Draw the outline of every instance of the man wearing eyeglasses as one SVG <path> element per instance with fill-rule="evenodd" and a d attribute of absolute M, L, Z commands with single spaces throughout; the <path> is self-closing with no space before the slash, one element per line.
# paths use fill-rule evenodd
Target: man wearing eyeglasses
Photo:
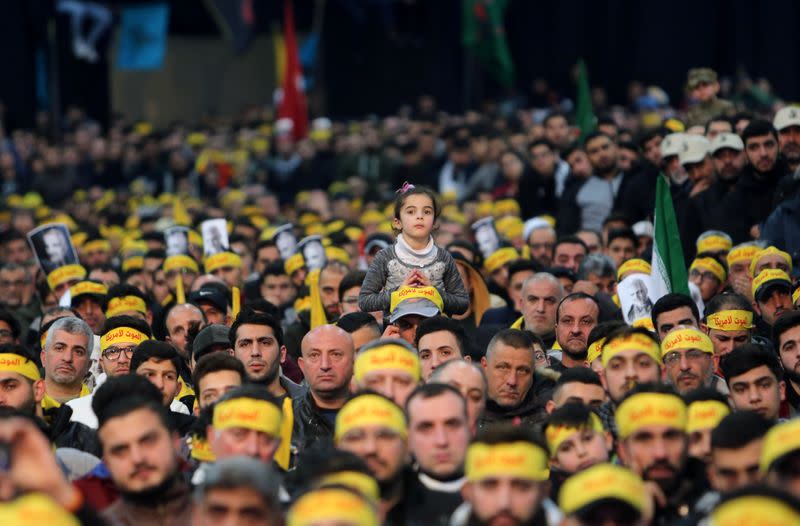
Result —
<path fill-rule="evenodd" d="M 713 359 L 714 349 L 713 344 L 707 335 L 694 327 L 678 326 L 667 334 L 661 343 L 661 352 L 665 370 L 667 383 L 672 384 L 678 393 L 682 395 L 700 387 L 711 385 L 714 378 L 714 364 Z"/>
<path fill-rule="evenodd" d="M 97 379 L 95 390 L 109 378 L 129 374 L 131 358 L 139 343 L 153 336 L 149 326 L 144 320 L 125 315 L 121 315 L 108 318 L 100 331 L 101 350 L 99 362 L 103 372 Z M 73 410 L 71 421 L 82 423 L 94 429 L 97 429 L 97 419 L 92 409 L 93 394 L 74 399 L 67 403 Z"/>

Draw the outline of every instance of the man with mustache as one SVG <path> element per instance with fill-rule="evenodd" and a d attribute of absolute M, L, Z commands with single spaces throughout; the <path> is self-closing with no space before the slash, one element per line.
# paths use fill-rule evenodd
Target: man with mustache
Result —
<path fill-rule="evenodd" d="M 534 378 L 535 364 L 533 340 L 527 332 L 514 329 L 506 329 L 497 333 L 490 342 L 485 355 L 481 360 L 488 384 L 487 398 L 486 406 L 478 421 L 479 429 L 488 426 L 492 426 L 499 421 L 510 421 L 528 426 L 542 421 L 546 415 L 544 408 L 544 401 L 538 399 L 534 391 Z"/>
<path fill-rule="evenodd" d="M 152 383 L 142 376 L 129 374 L 109 379 L 96 391 L 92 405 L 98 420 L 98 434 L 103 450 L 103 460 L 120 495 L 119 499 L 103 511 L 102 517 L 111 525 L 141 524 L 191 525 L 191 510 L 190 487 L 179 472 L 179 436 L 171 426 L 168 410 L 162 405 L 162 395 Z"/>
<path fill-rule="evenodd" d="M 788 407 L 782 408 L 785 397 L 786 386 L 783 380 L 783 371 L 779 359 L 772 350 L 756 344 L 746 344 L 735 348 L 731 353 L 724 356 L 719 364 L 730 391 L 729 398 L 735 411 L 743 411 L 748 410 L 757 412 L 764 418 L 774 422 L 780 418 L 789 416 Z"/>
<path fill-rule="evenodd" d="M 675 388 L 679 395 L 683 395 L 697 388 L 710 385 L 714 376 L 713 345 L 709 337 L 694 327 L 678 326 L 671 331 L 661 342 L 661 356 L 665 369 L 665 380 Z"/>
<path fill-rule="evenodd" d="M 788 106 L 779 110 L 775 115 L 773 121 L 773 125 L 778 133 L 778 139 L 780 151 L 787 163 L 790 171 L 793 172 L 800 164 L 800 108 L 793 106 Z"/>
<path fill-rule="evenodd" d="M 368 392 L 363 392 L 356 395 L 346 402 L 337 415 L 334 436 L 335 448 L 353 453 L 365 461 L 378 483 L 380 494 L 378 509 L 382 524 L 399 526 L 406 524 L 403 502 L 404 496 L 406 461 L 408 450 L 408 433 L 405 416 L 402 409 L 391 400 L 379 394 Z"/>
<path fill-rule="evenodd" d="M 655 512 L 653 524 L 670 524 L 687 515 L 694 504 L 707 489 L 704 464 L 699 460 L 688 457 L 687 409 L 682 399 L 668 386 L 653 384 L 642 384 L 633 389 L 621 402 L 615 416 L 619 433 L 617 452 L 622 464 L 641 476 L 653 501 Z"/>
<path fill-rule="evenodd" d="M 76 398 L 87 395 L 91 392 L 83 382 L 91 365 L 91 358 L 94 342 L 94 336 L 90 327 L 83 321 L 75 317 L 66 317 L 58 320 L 49 328 L 41 354 L 41 362 L 45 372 L 45 394 L 42 404 L 45 411 L 59 407 L 64 403 Z"/>
<path fill-rule="evenodd" d="M 619 404 L 627 393 L 640 383 L 658 383 L 661 378 L 661 358 L 659 345 L 652 334 L 644 328 L 635 328 L 624 326 L 609 333 L 602 347 L 601 361 L 603 369 L 601 376 L 610 400 L 599 408 L 599 413 L 606 429 L 617 437 L 617 428 L 614 416 Z"/>
<path fill-rule="evenodd" d="M 551 514 L 556 506 L 547 498 L 548 458 L 545 444 L 527 428 L 503 423 L 481 431 L 468 449 L 465 465 L 466 482 L 462 489 L 463 498 L 469 505 L 468 519 L 458 519 L 459 509 L 451 520 L 451 524 L 488 526 L 503 525 L 528 526 L 544 526 L 553 523 Z"/>
<path fill-rule="evenodd" d="M 753 300 L 753 308 L 760 317 L 756 325 L 758 334 L 767 338 L 771 338 L 771 329 L 779 317 L 793 309 L 792 296 L 792 281 L 785 271 L 778 269 L 765 269 L 755 276 L 752 283 Z"/>
<path fill-rule="evenodd" d="M 800 312 L 789 312 L 779 318 L 773 327 L 773 341 L 778 351 L 783 368 L 786 382 L 786 401 L 794 413 L 800 412 Z"/>
<path fill-rule="evenodd" d="M 584 367 L 586 362 L 588 345 L 588 335 L 597 324 L 600 312 L 599 304 L 595 298 L 585 293 L 577 292 L 564 297 L 561 301 L 556 311 L 556 334 L 557 340 L 562 350 L 562 359 L 560 364 L 563 368 Z"/>

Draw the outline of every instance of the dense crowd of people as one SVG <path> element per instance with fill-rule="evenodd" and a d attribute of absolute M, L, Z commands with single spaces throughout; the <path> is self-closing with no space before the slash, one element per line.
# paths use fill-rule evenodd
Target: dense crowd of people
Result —
<path fill-rule="evenodd" d="M 76 108 L 67 112 L 63 137 L 51 137 L 45 115 L 37 129 L 11 131 L 0 141 L 3 205 L 0 214 L 0 524 L 34 524 L 342 526 L 457 525 L 800 525 L 800 288 L 795 287 L 800 247 L 800 106 L 748 107 L 748 100 L 724 101 L 715 72 L 701 67 L 687 73 L 688 108 L 672 109 L 655 87 L 596 119 L 594 130 L 578 130 L 571 115 L 553 107 L 444 114 L 429 97 L 389 118 L 339 122 L 315 118 L 308 138 L 295 136 L 292 122 L 260 108 L 194 125 L 174 123 L 163 129 L 117 117 L 105 131 Z M 687 279 L 659 297 L 652 286 L 656 185 L 669 187 Z"/>

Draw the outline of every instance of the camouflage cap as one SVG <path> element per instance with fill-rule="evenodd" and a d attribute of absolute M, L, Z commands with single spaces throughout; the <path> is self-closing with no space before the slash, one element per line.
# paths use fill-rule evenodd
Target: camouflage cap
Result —
<path fill-rule="evenodd" d="M 701 83 L 714 83 L 718 81 L 717 75 L 715 71 L 709 68 L 693 68 L 689 70 L 687 77 L 687 89 L 691 90 L 698 86 Z"/>

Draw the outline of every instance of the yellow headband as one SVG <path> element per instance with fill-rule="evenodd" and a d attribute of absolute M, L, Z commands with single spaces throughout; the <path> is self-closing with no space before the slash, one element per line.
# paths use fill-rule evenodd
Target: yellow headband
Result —
<path fill-rule="evenodd" d="M 752 328 L 753 314 L 752 312 L 741 310 L 724 310 L 707 316 L 706 325 L 711 329 L 726 331 L 732 331 L 747 330 Z"/>
<path fill-rule="evenodd" d="M 241 258 L 239 255 L 232 252 L 220 252 L 207 257 L 204 263 L 205 271 L 211 273 L 221 268 L 227 267 L 242 268 L 242 263 Z"/>
<path fill-rule="evenodd" d="M 73 515 L 49 497 L 42 493 L 29 493 L 18 497 L 12 501 L 0 503 L 0 524 L 10 525 L 15 524 L 24 524 L 28 526 L 78 526 L 82 523 Z"/>
<path fill-rule="evenodd" d="M 144 300 L 137 296 L 125 296 L 113 298 L 108 302 L 108 306 L 106 310 L 106 317 L 109 318 L 125 312 L 134 311 L 139 312 L 143 314 L 147 314 L 147 308 Z"/>
<path fill-rule="evenodd" d="M 101 239 L 98 240 L 88 241 L 82 245 L 82 251 L 85 253 L 96 251 L 111 252 L 111 245 L 109 241 Z"/>
<path fill-rule="evenodd" d="M 214 406 L 212 427 L 216 430 L 222 430 L 232 428 L 245 428 L 265 433 L 273 437 L 280 437 L 282 410 L 271 402 L 257 399 L 240 397 L 227 400 L 218 403 Z"/>
<path fill-rule="evenodd" d="M 793 419 L 775 426 L 770 429 L 765 437 L 760 460 L 760 472 L 767 473 L 774 462 L 778 459 L 791 452 L 800 450 L 800 419 Z"/>
<path fill-rule="evenodd" d="M 205 438 L 196 435 L 191 438 L 190 448 L 191 450 L 190 454 L 192 458 L 201 462 L 216 462 L 216 457 L 211 449 L 210 445 Z"/>
<path fill-rule="evenodd" d="M 633 258 L 624 262 L 619 268 L 617 272 L 617 280 L 621 280 L 622 276 L 628 273 L 636 273 L 651 274 L 651 264 L 643 259 Z"/>
<path fill-rule="evenodd" d="M 730 251 L 727 256 L 727 261 L 729 268 L 738 263 L 744 262 L 748 262 L 748 267 L 753 258 L 761 249 L 755 245 L 745 245 Z"/>
<path fill-rule="evenodd" d="M 488 257 L 484 262 L 484 266 L 489 273 L 493 273 L 504 265 L 519 258 L 519 255 L 514 247 L 505 247 L 497 250 Z"/>
<path fill-rule="evenodd" d="M 761 285 L 769 281 L 778 280 L 786 282 L 786 286 L 791 288 L 791 281 L 787 273 L 779 269 L 764 269 L 753 279 L 751 289 L 754 299 L 757 292 Z"/>
<path fill-rule="evenodd" d="M 304 267 L 305 263 L 303 256 L 299 252 L 287 258 L 284 264 L 284 269 L 287 275 L 291 277 L 294 273 Z"/>
<path fill-rule="evenodd" d="M 719 505 L 712 513 L 710 523 L 714 526 L 781 526 L 800 523 L 800 514 L 789 505 L 778 499 L 765 496 L 749 495 L 736 498 Z"/>
<path fill-rule="evenodd" d="M 0 353 L 0 371 L 17 373 L 33 381 L 41 379 L 39 371 L 34 362 L 19 355 L 11 353 Z"/>
<path fill-rule="evenodd" d="M 380 426 L 388 428 L 404 437 L 408 436 L 404 413 L 396 404 L 385 398 L 377 395 L 367 394 L 354 398 L 347 402 L 337 414 L 335 426 L 335 441 L 337 442 L 346 434 L 352 430 L 365 426 Z"/>
<path fill-rule="evenodd" d="M 596 359 L 601 357 L 605 340 L 605 338 L 602 338 L 592 343 L 588 348 L 587 355 L 587 361 L 590 365 Z"/>
<path fill-rule="evenodd" d="M 174 270 L 187 269 L 197 273 L 199 271 L 199 267 L 196 261 L 191 256 L 180 254 L 178 255 L 174 255 L 166 258 L 163 264 L 163 269 L 165 273 Z"/>
<path fill-rule="evenodd" d="M 800 287 L 797 287 L 792 293 L 792 303 L 795 305 L 800 297 Z"/>
<path fill-rule="evenodd" d="M 342 263 L 346 265 L 350 265 L 350 257 L 346 250 L 342 248 L 334 246 L 330 246 L 325 248 L 326 258 L 330 261 L 337 261 Z"/>
<path fill-rule="evenodd" d="M 402 346 L 394 343 L 387 344 L 363 350 L 357 355 L 354 365 L 354 377 L 357 383 L 362 383 L 366 375 L 374 371 L 385 370 L 398 370 L 410 374 L 415 381 L 419 381 L 421 377 L 421 368 L 419 358 L 416 354 Z"/>
<path fill-rule="evenodd" d="M 709 252 L 713 253 L 723 251 L 729 251 L 732 246 L 731 240 L 725 237 L 717 235 L 713 235 L 697 241 L 696 245 L 697 253 Z"/>
<path fill-rule="evenodd" d="M 286 526 L 311 526 L 323 522 L 345 523 L 349 526 L 378 526 L 378 519 L 374 508 L 362 497 L 350 491 L 336 488 L 322 488 L 308 493 L 299 498 L 289 510 L 287 514 Z"/>
<path fill-rule="evenodd" d="M 505 478 L 516 478 L 539 481 L 543 481 L 549 479 L 548 456 L 544 450 L 530 442 L 519 441 L 511 443 L 504 443 L 491 445 L 478 442 L 471 444 L 468 449 L 465 464 L 465 474 L 468 481 L 474 482 L 496 477 Z"/>
<path fill-rule="evenodd" d="M 402 301 L 414 298 L 425 299 L 431 301 L 440 311 L 444 311 L 443 301 L 437 289 L 431 286 L 425 287 L 420 287 L 402 286 L 390 294 L 390 312 L 393 312 Z"/>
<path fill-rule="evenodd" d="M 150 340 L 150 337 L 136 329 L 129 327 L 118 327 L 103 335 L 100 339 L 100 349 L 103 351 L 112 346 L 122 344 L 133 344 L 137 345 L 146 340 Z"/>
<path fill-rule="evenodd" d="M 624 439 L 644 426 L 663 425 L 684 431 L 686 427 L 687 411 L 684 402 L 676 395 L 660 393 L 637 393 L 624 400 L 619 407 L 615 415 L 620 438 Z"/>
<path fill-rule="evenodd" d="M 668 333 L 662 342 L 661 347 L 662 358 L 671 352 L 680 349 L 698 349 L 706 353 L 713 355 L 714 351 L 713 345 L 709 337 L 705 334 L 696 329 L 677 329 Z"/>
<path fill-rule="evenodd" d="M 730 407 L 716 400 L 693 401 L 688 407 L 687 426 L 687 433 L 716 428 L 720 421 L 731 412 Z"/>
<path fill-rule="evenodd" d="M 47 279 L 48 284 L 52 291 L 54 290 L 60 285 L 66 282 L 74 280 L 83 280 L 86 276 L 86 270 L 80 265 L 76 264 L 72 264 L 57 268 L 48 274 Z"/>
<path fill-rule="evenodd" d="M 546 429 L 545 435 L 551 456 L 554 456 L 560 445 L 567 439 L 576 433 L 587 429 L 602 433 L 604 429 L 599 417 L 595 413 L 590 413 L 588 420 L 579 426 L 565 425 L 548 425 Z"/>
<path fill-rule="evenodd" d="M 380 499 L 380 493 L 378 484 L 373 477 L 364 473 L 355 471 L 342 471 L 326 475 L 319 481 L 319 486 L 340 485 L 353 489 L 368 499 L 374 504 L 378 503 Z"/>
<path fill-rule="evenodd" d="M 104 284 L 87 281 L 83 281 L 76 284 L 69 289 L 72 298 L 86 294 L 99 295 L 103 296 L 107 294 L 108 289 Z"/>
<path fill-rule="evenodd" d="M 648 496 L 642 479 L 629 469 L 616 465 L 603 463 L 592 466 L 568 478 L 563 484 L 559 493 L 559 504 L 565 515 L 571 515 L 588 505 L 601 500 L 612 499 L 620 501 L 629 505 L 641 513 L 645 509 Z"/>
<path fill-rule="evenodd" d="M 604 344 L 602 351 L 602 363 L 604 368 L 612 358 L 618 354 L 625 351 L 635 351 L 644 353 L 653 358 L 657 363 L 661 364 L 661 357 L 659 345 L 651 338 L 642 334 L 633 333 L 629 335 L 616 338 Z"/>
<path fill-rule="evenodd" d="M 144 265 L 144 256 L 132 256 L 122 261 L 122 268 L 123 272 L 128 272 L 134 270 L 139 270 L 143 269 Z"/>
<path fill-rule="evenodd" d="M 721 282 L 724 282 L 727 276 L 727 273 L 723 266 L 717 261 L 709 257 L 705 257 L 703 258 L 698 258 L 693 261 L 689 269 L 690 272 L 697 269 L 701 269 L 709 271 Z"/>
<path fill-rule="evenodd" d="M 755 271 L 758 264 L 759 260 L 766 256 L 773 255 L 779 256 L 787 263 L 790 273 L 792 269 L 792 258 L 787 252 L 780 250 L 773 246 L 770 246 L 755 253 L 751 259 L 749 269 L 751 277 L 754 277 Z"/>

